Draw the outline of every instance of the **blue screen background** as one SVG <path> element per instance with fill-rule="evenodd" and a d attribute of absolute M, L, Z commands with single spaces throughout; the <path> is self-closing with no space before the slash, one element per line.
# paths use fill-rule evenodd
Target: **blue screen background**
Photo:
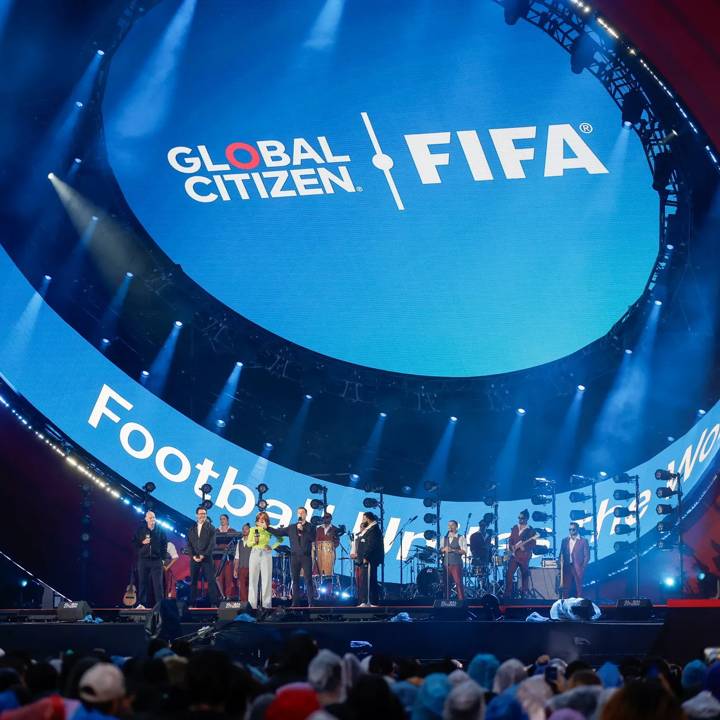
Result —
<path fill-rule="evenodd" d="M 439 376 L 473 376 L 512 371 L 560 358 L 604 335 L 642 291 L 658 250 L 658 201 L 639 139 L 621 126 L 620 112 L 594 76 L 571 74 L 568 54 L 542 32 L 522 21 L 512 28 L 503 22 L 502 8 L 492 2 L 340 1 L 245 3 L 217 0 L 198 2 L 186 31 L 179 32 L 177 22 L 190 3 L 167 0 L 138 21 L 113 58 L 104 101 L 106 139 L 111 165 L 134 212 L 158 244 L 196 281 L 235 310 L 280 336 L 333 357 L 381 369 Z M 226 145 L 235 141 L 308 139 L 316 148 L 318 135 L 326 136 L 334 153 L 352 157 L 347 169 L 361 192 L 197 204 L 184 193 L 185 176 L 170 168 L 165 155 L 172 146 L 205 144 L 214 160 L 221 163 Z M 455 135 L 450 145 L 433 151 L 450 151 L 450 165 L 439 168 L 442 184 L 421 185 L 404 140 L 404 134 L 477 129 L 495 180 L 474 183 Z M 569 169 L 563 177 L 543 177 L 547 126 L 560 123 L 592 125 L 591 134 L 580 134 L 610 172 L 599 176 Z M 505 180 L 487 129 L 536 125 L 536 141 L 517 141 L 518 147 L 535 147 L 535 160 L 524 162 L 526 179 Z M 393 175 L 407 210 L 397 210 L 382 174 L 371 164 L 372 147 L 359 113 L 368 112 L 383 150 L 394 158 Z M 172 73 L 163 62 L 172 56 Z"/>

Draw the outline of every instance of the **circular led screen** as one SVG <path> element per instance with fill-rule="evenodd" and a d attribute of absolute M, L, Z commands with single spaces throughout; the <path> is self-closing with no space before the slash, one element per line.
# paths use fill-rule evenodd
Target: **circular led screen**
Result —
<path fill-rule="evenodd" d="M 619 109 L 594 76 L 572 74 L 567 52 L 530 23 L 504 24 L 502 8 L 493 3 L 334 0 L 260 3 L 169 1 L 159 4 L 136 22 L 112 59 L 103 105 L 106 140 L 111 166 L 134 213 L 163 250 L 210 293 L 244 316 L 284 338 L 334 358 L 390 371 L 439 376 L 474 376 L 514 371 L 562 358 L 604 335 L 643 290 L 658 249 L 658 202 L 643 149 L 635 133 L 621 126 Z"/>

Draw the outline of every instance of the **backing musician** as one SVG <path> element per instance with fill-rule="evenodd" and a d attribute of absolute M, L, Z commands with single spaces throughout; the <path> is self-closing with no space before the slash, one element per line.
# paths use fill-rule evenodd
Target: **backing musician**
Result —
<path fill-rule="evenodd" d="M 562 540 L 560 551 L 560 561 L 563 597 L 582 597 L 583 583 L 584 574 L 590 558 L 589 543 L 579 535 L 579 526 L 577 522 L 571 522 L 569 528 L 569 536 Z"/>
<path fill-rule="evenodd" d="M 379 598 L 377 575 L 378 568 L 384 561 L 384 544 L 381 530 L 378 524 L 376 515 L 370 511 L 366 511 L 363 515 L 360 531 L 355 535 L 355 552 L 350 555 L 361 569 L 358 586 L 358 598 L 360 606 L 376 606 Z"/>
<path fill-rule="evenodd" d="M 332 515 L 327 512 L 323 515 L 321 524 L 316 528 L 315 535 L 315 560 L 314 564 L 315 574 L 324 577 L 332 577 L 334 573 L 335 556 L 340 540 L 340 533 L 338 528 L 332 524 Z"/>
<path fill-rule="evenodd" d="M 529 584 L 530 574 L 529 565 L 535 545 L 535 539 L 537 535 L 533 528 L 528 525 L 529 511 L 525 509 L 519 512 L 518 523 L 513 526 L 508 543 L 508 549 L 511 554 L 507 570 L 506 579 L 505 596 L 508 600 L 512 595 L 513 578 L 518 568 L 520 569 L 521 579 L 522 597 L 526 597 L 529 593 Z"/>
<path fill-rule="evenodd" d="M 446 573 L 447 573 L 446 594 L 449 596 L 450 578 L 455 586 L 458 600 L 464 600 L 463 572 L 463 564 L 464 558 L 467 552 L 465 537 L 458 532 L 458 522 L 451 519 L 448 523 L 448 531 L 445 536 L 443 546 L 441 550 L 444 556 Z"/>
<path fill-rule="evenodd" d="M 487 566 L 490 561 L 492 545 L 491 541 L 492 533 L 487 527 L 487 525 L 483 519 L 479 525 L 478 530 L 470 535 L 469 542 L 470 552 L 472 556 L 472 562 L 473 566 Z"/>

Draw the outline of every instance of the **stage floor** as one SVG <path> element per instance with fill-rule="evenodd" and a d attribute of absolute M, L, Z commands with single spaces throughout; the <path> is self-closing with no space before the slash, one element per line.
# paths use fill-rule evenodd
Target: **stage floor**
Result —
<path fill-rule="evenodd" d="M 504 617 L 496 621 L 458 617 L 455 611 L 438 610 L 428 606 L 392 606 L 377 608 L 340 608 L 318 607 L 289 612 L 285 609 L 277 609 L 259 622 L 218 621 L 214 610 L 191 610 L 182 624 L 182 633 L 196 644 L 212 644 L 226 650 L 238 659 L 262 660 L 281 646 L 288 635 L 300 629 L 311 633 L 322 646 L 344 654 L 360 642 L 368 644 L 365 651 L 430 659 L 450 657 L 466 660 L 478 652 L 492 652 L 502 659 L 517 657 L 528 664 L 543 652 L 569 661 L 581 657 L 597 665 L 607 659 L 658 654 L 683 663 L 702 654 L 703 648 L 720 644 L 720 606 L 658 608 L 648 620 L 623 621 L 608 609 L 605 619 L 595 622 L 526 622 L 524 618 L 532 609 L 547 615 L 547 606 L 507 608 Z M 102 623 L 58 622 L 54 611 L 0 610 L 0 648 L 28 650 L 36 657 L 52 656 L 70 647 L 80 652 L 102 647 L 112 655 L 144 655 L 148 637 L 145 628 L 148 611 L 108 609 L 93 610 Z M 412 622 L 390 622 L 400 612 L 407 612 Z"/>

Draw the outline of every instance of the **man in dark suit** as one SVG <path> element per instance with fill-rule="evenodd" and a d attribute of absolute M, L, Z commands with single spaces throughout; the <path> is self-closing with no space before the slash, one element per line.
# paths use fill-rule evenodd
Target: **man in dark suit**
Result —
<path fill-rule="evenodd" d="M 202 572 L 208 585 L 208 594 L 211 606 L 216 606 L 218 602 L 218 590 L 215 578 L 215 573 L 212 555 L 215 547 L 216 530 L 207 518 L 207 510 L 201 506 L 196 509 L 197 522 L 190 527 L 187 534 L 188 544 L 188 550 L 190 557 L 190 580 L 191 584 L 190 597 L 190 605 L 195 607 L 197 596 L 197 585 Z"/>
<path fill-rule="evenodd" d="M 154 607 L 149 598 L 149 588 L 152 584 L 154 604 L 158 603 L 164 598 L 163 585 L 163 562 L 166 556 L 168 543 L 166 534 L 156 522 L 156 517 L 153 511 L 148 511 L 145 516 L 145 521 L 135 534 L 133 543 L 138 549 L 139 604 L 145 608 Z"/>
<path fill-rule="evenodd" d="M 296 523 L 287 527 L 276 528 L 268 527 L 267 531 L 275 537 L 289 537 L 291 555 L 290 564 L 292 583 L 292 606 L 299 606 L 301 599 L 300 590 L 300 577 L 301 569 L 304 576 L 308 605 L 310 605 L 313 594 L 312 571 L 312 549 L 315 536 L 315 529 L 307 520 L 307 510 L 303 507 L 297 507 L 298 519 Z"/>
<path fill-rule="evenodd" d="M 378 604 L 379 597 L 377 576 L 378 568 L 384 561 L 384 546 L 382 534 L 375 514 L 369 511 L 363 514 L 363 522 L 365 526 L 356 536 L 356 545 L 355 558 L 361 569 L 358 590 L 358 598 L 360 606 L 373 606 Z"/>
<path fill-rule="evenodd" d="M 560 560 L 562 572 L 562 585 L 563 597 L 582 597 L 584 573 L 590 559 L 589 543 L 579 535 L 579 523 L 571 522 L 569 528 L 569 536 L 562 540 L 560 552 Z"/>

